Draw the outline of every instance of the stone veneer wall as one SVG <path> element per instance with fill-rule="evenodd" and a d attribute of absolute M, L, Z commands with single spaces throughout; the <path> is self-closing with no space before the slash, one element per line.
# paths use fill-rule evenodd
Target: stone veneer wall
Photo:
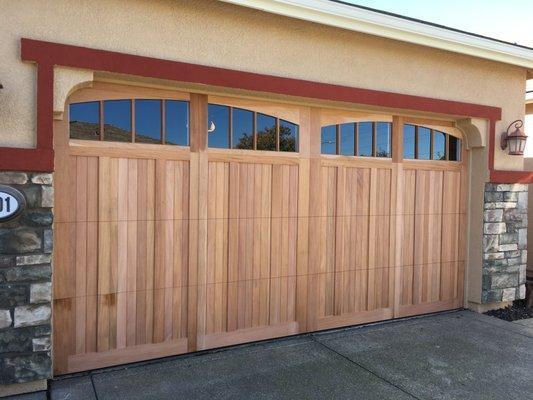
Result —
<path fill-rule="evenodd" d="M 0 384 L 12 384 L 51 378 L 51 271 L 53 203 L 52 174 L 12 172 L 0 172 L 0 183 L 19 189 L 26 196 L 27 206 L 20 216 L 11 221 L 0 223 Z"/>
<path fill-rule="evenodd" d="M 525 291 L 527 256 L 527 218 L 528 186 L 521 184 L 492 184 L 488 183 L 485 185 L 484 200 L 483 265 L 482 270 L 483 277 L 482 303 L 490 303 L 504 301 L 511 301 L 525 298 Z"/>

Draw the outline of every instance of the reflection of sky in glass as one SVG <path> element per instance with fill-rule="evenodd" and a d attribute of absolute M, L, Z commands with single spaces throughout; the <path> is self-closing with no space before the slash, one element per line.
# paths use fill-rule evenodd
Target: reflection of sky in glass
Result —
<path fill-rule="evenodd" d="M 362 122 L 358 124 L 358 156 L 372 156 L 373 140 L 373 131 L 371 122 Z"/>
<path fill-rule="evenodd" d="M 70 122 L 78 121 L 79 122 L 85 122 L 99 124 L 99 102 L 88 102 L 84 103 L 71 104 L 69 107 L 69 112 Z"/>
<path fill-rule="evenodd" d="M 346 123 L 340 125 L 340 155 L 355 156 L 355 123 Z"/>
<path fill-rule="evenodd" d="M 295 124 L 284 120 L 280 120 L 280 151 L 286 151 L 293 152 L 298 151 L 298 135 L 299 127 Z"/>
<path fill-rule="evenodd" d="M 215 130 L 209 133 L 208 134 L 208 146 L 218 148 L 229 148 L 229 107 L 220 105 L 210 104 L 208 106 L 208 129 L 211 128 L 211 122 L 213 122 L 215 126 Z"/>
<path fill-rule="evenodd" d="M 436 160 L 445 160 L 445 134 L 441 132 L 437 131 L 434 131 L 434 146 L 433 159 Z"/>
<path fill-rule="evenodd" d="M 275 132 L 276 124 L 276 118 L 263 114 L 257 113 L 257 150 L 265 150 L 276 151 L 276 136 Z"/>
<path fill-rule="evenodd" d="M 330 126 L 322 127 L 321 132 L 321 154 L 336 154 L 336 128 L 335 124 Z"/>
<path fill-rule="evenodd" d="M 405 124 L 404 126 L 403 133 L 404 137 L 403 142 L 403 158 L 408 159 L 415 159 L 415 126 L 413 125 Z"/>
<path fill-rule="evenodd" d="M 121 129 L 131 132 L 131 100 L 108 100 L 104 102 L 104 123 L 107 124 L 112 125 Z"/>
<path fill-rule="evenodd" d="M 450 135 L 449 138 L 449 160 L 452 161 L 460 161 L 461 159 L 461 140 L 455 137 Z"/>
<path fill-rule="evenodd" d="M 233 133 L 232 131 L 233 148 L 246 149 L 253 149 L 253 113 L 254 112 L 237 108 L 233 108 Z"/>
<path fill-rule="evenodd" d="M 188 131 L 189 119 L 189 104 L 187 101 L 167 100 L 165 102 L 165 142 L 168 144 L 172 144 L 184 146 L 188 145 L 189 129 Z"/>
<path fill-rule="evenodd" d="M 429 160 L 430 158 L 430 128 L 420 127 L 418 129 L 418 159 Z"/>
<path fill-rule="evenodd" d="M 391 157 L 391 124 L 387 122 L 377 122 L 376 133 L 376 157 Z"/>
<path fill-rule="evenodd" d="M 104 102 L 104 140 L 121 141 L 131 141 L 131 135 L 126 134 L 131 132 L 131 100 L 108 100 Z M 120 129 L 111 129 L 111 126 L 114 127 Z"/>
<path fill-rule="evenodd" d="M 161 100 L 135 100 L 135 142 L 145 142 L 152 143 L 161 141 Z"/>
<path fill-rule="evenodd" d="M 69 119 L 71 124 L 70 131 L 70 135 L 72 138 L 89 140 L 99 140 L 99 102 L 88 102 L 84 103 L 70 104 L 69 109 Z M 73 122 L 78 122 L 78 124 L 72 125 Z"/>

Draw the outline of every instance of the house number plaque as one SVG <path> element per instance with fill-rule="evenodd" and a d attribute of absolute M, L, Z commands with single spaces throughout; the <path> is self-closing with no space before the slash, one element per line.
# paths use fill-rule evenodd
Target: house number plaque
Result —
<path fill-rule="evenodd" d="M 0 185 L 0 222 L 4 222 L 12 219 L 18 216 L 26 206 L 25 196 L 18 190 L 8 186 Z"/>

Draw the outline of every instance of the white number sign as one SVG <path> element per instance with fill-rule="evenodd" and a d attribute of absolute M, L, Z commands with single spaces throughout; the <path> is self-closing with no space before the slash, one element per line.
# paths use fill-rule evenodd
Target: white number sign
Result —
<path fill-rule="evenodd" d="M 0 185 L 0 222 L 6 221 L 16 217 L 20 214 L 25 205 L 25 200 L 23 195 L 17 190 L 8 186 Z"/>

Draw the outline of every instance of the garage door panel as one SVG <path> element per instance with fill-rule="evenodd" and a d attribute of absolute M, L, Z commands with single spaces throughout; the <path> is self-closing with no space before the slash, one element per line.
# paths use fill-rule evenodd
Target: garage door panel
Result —
<path fill-rule="evenodd" d="M 207 206 L 207 264 L 205 288 L 198 289 L 205 292 L 205 300 L 199 303 L 199 307 L 205 309 L 205 329 L 198 332 L 199 348 L 206 348 L 218 343 L 236 343 L 255 334 L 258 338 L 263 336 L 254 328 L 274 326 L 280 327 L 296 321 L 296 267 L 298 212 L 298 166 L 279 163 L 261 163 L 222 161 L 220 155 L 217 161 L 208 161 Z"/>
<path fill-rule="evenodd" d="M 392 168 L 375 168 L 359 167 L 355 160 L 350 167 L 347 162 L 337 167 L 327 164 L 323 166 L 320 185 L 322 192 L 318 200 L 322 202 L 320 208 L 325 215 L 315 221 L 318 231 L 320 256 L 318 284 L 319 290 L 318 326 L 342 326 L 348 321 L 359 321 L 370 320 L 385 309 L 392 313 L 393 306 L 391 290 L 393 286 L 394 275 L 391 271 L 392 264 L 391 237 L 393 233 L 391 226 L 392 217 L 391 212 Z"/>
<path fill-rule="evenodd" d="M 191 142 L 191 149 L 141 144 L 87 145 L 76 142 L 57 158 L 54 282 L 54 332 L 56 343 L 67 343 L 61 347 L 55 346 L 56 374 L 300 333 L 453 308 L 462 304 L 464 262 L 465 182 L 464 164 L 408 161 L 396 163 L 386 158 L 335 156 L 308 156 L 305 133 L 302 129 L 302 155 L 225 149 L 216 150 Z"/>
<path fill-rule="evenodd" d="M 447 306 L 459 305 L 462 300 L 463 260 L 462 245 L 458 238 L 462 235 L 462 188 L 464 184 L 464 172 L 454 169 L 450 171 L 442 170 L 431 170 L 426 169 L 405 169 L 404 174 L 405 189 L 403 207 L 403 236 L 402 255 L 403 265 L 396 269 L 401 291 L 396 315 L 401 316 L 424 312 L 431 309 L 432 304 L 437 311 Z"/>

